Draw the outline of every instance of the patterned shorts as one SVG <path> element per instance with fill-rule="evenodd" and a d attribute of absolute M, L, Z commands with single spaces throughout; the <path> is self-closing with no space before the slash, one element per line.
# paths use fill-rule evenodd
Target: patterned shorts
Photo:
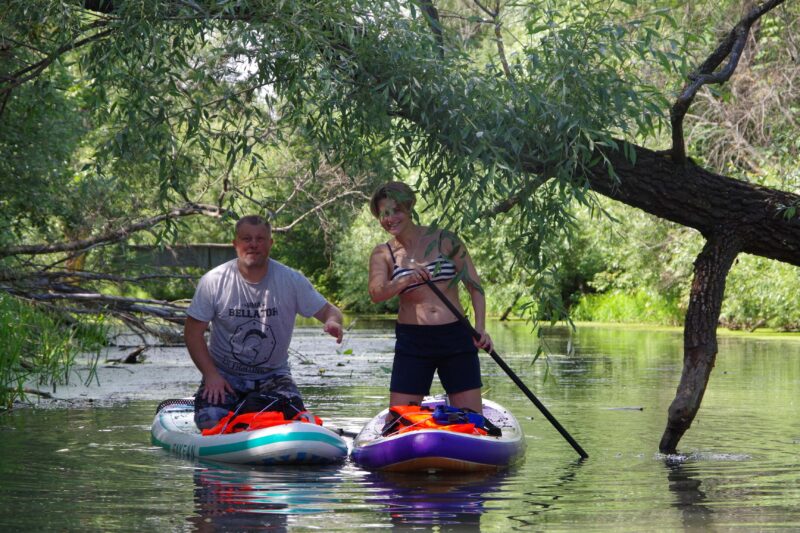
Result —
<path fill-rule="evenodd" d="M 228 393 L 222 403 L 210 403 L 202 397 L 204 390 L 204 385 L 202 382 L 195 395 L 195 422 L 199 429 L 211 428 L 230 411 L 235 411 L 248 394 L 259 392 L 288 399 L 301 410 L 305 410 L 300 392 L 288 371 L 283 370 L 259 380 L 247 380 L 221 372 L 221 374 L 235 390 L 234 394 Z"/>

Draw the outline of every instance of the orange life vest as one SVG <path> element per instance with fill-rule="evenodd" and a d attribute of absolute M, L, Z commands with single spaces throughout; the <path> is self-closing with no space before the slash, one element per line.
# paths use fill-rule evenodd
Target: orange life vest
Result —
<path fill-rule="evenodd" d="M 271 411 L 253 412 L 238 414 L 231 411 L 227 415 L 220 420 L 214 427 L 207 429 L 203 429 L 201 432 L 203 436 L 222 434 L 228 434 L 248 430 L 254 430 L 272 427 L 296 421 L 306 423 L 311 423 L 322 426 L 323 422 L 320 418 L 306 411 L 301 411 L 291 419 L 287 420 L 282 412 Z"/>
<path fill-rule="evenodd" d="M 398 417 L 396 421 L 397 433 L 403 433 L 417 430 L 428 429 L 435 429 L 477 435 L 486 435 L 487 431 L 476 427 L 474 423 L 464 423 L 442 424 L 433 419 L 433 411 L 431 408 L 417 405 L 406 405 L 404 406 L 392 406 L 389 411 Z"/>

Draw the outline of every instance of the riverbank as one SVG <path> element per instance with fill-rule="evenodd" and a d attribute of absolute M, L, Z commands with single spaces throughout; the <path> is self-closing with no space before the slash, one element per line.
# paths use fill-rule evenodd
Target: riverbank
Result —
<path fill-rule="evenodd" d="M 137 349 L 133 344 L 122 347 L 111 347 L 103 350 L 93 371 L 88 357 L 76 364 L 69 373 L 69 383 L 51 388 L 33 383 L 27 384 L 27 389 L 40 391 L 46 395 L 29 393 L 25 402 L 16 402 L 15 407 L 33 406 L 46 408 L 79 407 L 87 405 L 115 405 L 136 400 L 159 401 L 169 398 L 181 398 L 193 395 L 200 381 L 200 374 L 182 345 L 145 348 L 136 358 L 136 363 L 123 362 Z M 342 346 L 338 346 L 323 334 L 313 321 L 299 321 L 292 344 L 290 360 L 299 386 L 338 385 L 347 386 L 376 372 L 381 379 L 387 377 L 391 365 L 393 342 L 391 334 L 376 336 L 370 332 L 380 327 L 389 329 L 395 317 L 374 315 L 347 318 L 346 324 L 350 326 Z M 605 330 L 644 331 L 682 335 L 684 331 L 680 327 L 591 322 L 578 322 L 574 325 L 580 330 Z M 719 339 L 732 338 L 800 342 L 800 334 L 759 330 L 755 332 L 734 331 L 720 328 L 718 332 Z M 497 331 L 497 350 L 505 356 L 517 348 L 503 342 L 501 332 L 506 329 L 518 329 L 530 324 L 523 320 L 492 321 L 489 326 Z M 536 335 L 532 330 L 527 336 L 530 340 L 531 352 L 535 351 Z M 561 323 L 553 326 L 545 325 L 545 329 L 569 329 L 569 324 Z"/>
<path fill-rule="evenodd" d="M 800 341 L 800 332 L 791 332 L 779 331 L 768 328 L 760 328 L 754 331 L 738 330 L 734 330 L 722 327 L 717 328 L 717 337 L 739 337 L 755 339 L 763 338 L 768 339 L 793 340 Z M 600 322 L 582 322 L 573 322 L 577 328 L 583 328 L 624 329 L 641 331 L 642 330 L 662 331 L 683 333 L 683 326 L 674 326 L 630 323 Z"/>
<path fill-rule="evenodd" d="M 90 405 L 115 405 L 138 400 L 159 401 L 170 398 L 182 398 L 192 396 L 200 383 L 201 375 L 191 360 L 184 346 L 150 347 L 140 351 L 136 346 L 127 345 L 122 347 L 109 347 L 100 352 L 96 365 L 91 365 L 95 355 L 88 355 L 76 362 L 69 374 L 69 382 L 52 388 L 31 383 L 26 384 L 26 389 L 42 391 L 43 395 L 27 394 L 26 402 L 15 402 L 15 407 L 36 407 L 49 408 L 80 407 Z M 332 386 L 347 386 L 370 379 L 372 373 L 384 380 L 391 363 L 394 340 L 390 334 L 376 334 L 376 329 L 349 330 L 341 346 L 334 339 L 322 332 L 320 326 L 296 328 L 290 349 L 290 362 L 295 380 L 300 387 Z M 139 352 L 134 363 L 125 363 L 126 358 L 133 352 Z"/>

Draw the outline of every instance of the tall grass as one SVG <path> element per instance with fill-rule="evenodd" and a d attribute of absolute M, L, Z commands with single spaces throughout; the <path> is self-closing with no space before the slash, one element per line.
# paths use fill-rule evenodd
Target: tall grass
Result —
<path fill-rule="evenodd" d="M 681 309 L 678 299 L 639 289 L 631 292 L 616 291 L 594 294 L 586 294 L 581 297 L 579 303 L 571 311 L 572 319 L 580 321 L 633 323 L 671 325 L 682 325 L 685 310 Z"/>
<path fill-rule="evenodd" d="M 68 322 L 44 310 L 4 294 L 0 294 L 0 408 L 10 408 L 14 401 L 26 399 L 26 387 L 47 387 L 55 391 L 57 385 L 68 383 L 76 357 L 81 353 L 96 351 L 104 344 L 106 329 L 101 318 L 83 318 L 76 322 Z"/>

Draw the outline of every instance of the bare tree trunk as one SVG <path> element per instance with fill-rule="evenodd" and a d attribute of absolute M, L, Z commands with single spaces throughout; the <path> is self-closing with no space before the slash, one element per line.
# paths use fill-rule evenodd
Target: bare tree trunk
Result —
<path fill-rule="evenodd" d="M 500 318 L 500 321 L 505 321 L 507 320 L 515 305 L 523 293 L 517 292 L 512 302 L 507 307 Z"/>
<path fill-rule="evenodd" d="M 667 425 L 659 446 L 661 453 L 675 453 L 678 442 L 691 425 L 699 409 L 718 351 L 716 330 L 719 319 L 727 275 L 742 246 L 737 230 L 730 227 L 711 236 L 695 262 L 694 275 L 684 329 L 684 364 L 681 379 L 674 399 L 669 408 Z"/>

